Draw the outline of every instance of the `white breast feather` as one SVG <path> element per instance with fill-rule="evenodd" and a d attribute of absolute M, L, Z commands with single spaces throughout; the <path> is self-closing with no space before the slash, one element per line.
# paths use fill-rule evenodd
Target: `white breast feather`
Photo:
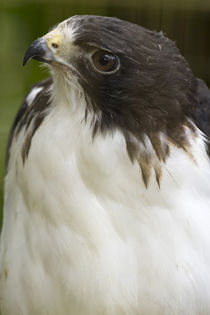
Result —
<path fill-rule="evenodd" d="M 89 122 L 85 124 L 83 117 L 85 102 L 81 94 L 72 90 L 70 97 L 75 106 L 71 105 L 63 93 L 55 96 L 51 111 L 34 135 L 29 155 L 23 167 L 21 149 L 24 139 L 24 131 L 13 141 L 8 173 L 5 182 L 4 228 L 2 233 L 0 267 L 1 276 L 0 291 L 2 315 L 119 315 L 123 314 L 128 315 L 187 315 L 210 314 L 210 226 L 210 167 L 202 135 L 198 131 L 198 136 L 192 140 L 192 153 L 196 162 L 181 149 L 171 146 L 171 155 L 163 166 L 160 189 L 153 174 L 147 189 L 142 181 L 138 162 L 131 163 L 127 153 L 124 137 L 120 132 L 103 136 L 98 133 L 93 142 Z"/>

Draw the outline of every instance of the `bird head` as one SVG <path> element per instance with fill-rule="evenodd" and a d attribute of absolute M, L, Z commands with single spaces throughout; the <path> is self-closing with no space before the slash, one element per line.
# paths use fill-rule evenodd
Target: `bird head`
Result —
<path fill-rule="evenodd" d="M 86 95 L 87 105 L 87 111 L 93 112 L 99 117 L 93 128 L 93 132 L 119 129 L 125 136 L 129 154 L 132 158 L 137 150 L 136 141 L 142 141 L 143 135 L 147 135 L 151 140 L 159 156 L 167 155 L 167 151 L 161 147 L 159 139 L 160 133 L 164 133 L 169 140 L 181 147 L 186 146 L 186 140 L 184 131 L 182 132 L 184 124 L 189 126 L 189 119 L 193 116 L 193 112 L 196 102 L 195 91 L 196 81 L 187 63 L 180 53 L 174 42 L 165 37 L 162 32 L 154 32 L 132 23 L 115 18 L 88 15 L 71 17 L 58 25 L 47 34 L 33 42 L 27 51 L 24 58 L 24 64 L 31 58 L 37 59 L 49 65 L 54 75 L 59 72 L 77 81 Z"/>

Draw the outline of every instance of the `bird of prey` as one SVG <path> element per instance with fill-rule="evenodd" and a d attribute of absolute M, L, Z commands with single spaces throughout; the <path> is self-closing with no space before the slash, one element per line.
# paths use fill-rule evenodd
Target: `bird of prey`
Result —
<path fill-rule="evenodd" d="M 32 57 L 47 65 L 51 73 L 51 77 L 34 85 L 24 101 L 17 115 L 9 137 L 5 183 L 4 214 L 0 253 L 0 303 L 1 315 L 204 315 L 210 315 L 210 163 L 208 153 L 208 143 L 210 115 L 210 93 L 204 82 L 194 76 L 188 64 L 174 43 L 160 32 L 154 32 L 137 25 L 115 18 L 83 15 L 71 17 L 58 25 L 47 34 L 34 41 L 25 54 L 24 65 Z"/>

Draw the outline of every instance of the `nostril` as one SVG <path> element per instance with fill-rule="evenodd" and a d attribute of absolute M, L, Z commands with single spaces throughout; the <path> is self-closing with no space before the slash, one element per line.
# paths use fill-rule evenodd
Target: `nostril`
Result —
<path fill-rule="evenodd" d="M 52 43 L 51 46 L 56 49 L 59 47 L 57 43 Z"/>

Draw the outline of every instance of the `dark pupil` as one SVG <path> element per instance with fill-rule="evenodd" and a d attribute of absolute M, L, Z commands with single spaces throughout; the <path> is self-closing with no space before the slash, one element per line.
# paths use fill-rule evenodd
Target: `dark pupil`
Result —
<path fill-rule="evenodd" d="M 107 52 L 102 51 L 98 50 L 100 51 L 95 51 L 97 52 L 93 55 L 92 60 L 96 69 L 103 72 L 109 72 L 114 71 L 117 65 L 117 59 L 115 55 L 110 54 Z"/>
<path fill-rule="evenodd" d="M 112 57 L 111 59 L 109 55 L 102 55 L 101 57 L 100 55 L 99 62 L 102 66 L 105 66 L 111 61 Z"/>

